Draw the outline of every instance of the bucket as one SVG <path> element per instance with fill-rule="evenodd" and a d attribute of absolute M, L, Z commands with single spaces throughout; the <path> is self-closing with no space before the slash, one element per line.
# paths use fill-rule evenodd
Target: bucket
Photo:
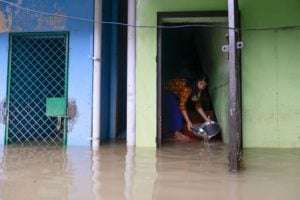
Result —
<path fill-rule="evenodd" d="M 220 127 L 217 122 L 213 121 L 208 121 L 210 122 L 201 123 L 203 124 L 198 124 L 194 125 L 192 129 L 193 133 L 196 137 L 198 137 L 202 138 L 206 136 L 210 139 L 214 137 L 218 134 L 219 134 L 221 130 Z"/>

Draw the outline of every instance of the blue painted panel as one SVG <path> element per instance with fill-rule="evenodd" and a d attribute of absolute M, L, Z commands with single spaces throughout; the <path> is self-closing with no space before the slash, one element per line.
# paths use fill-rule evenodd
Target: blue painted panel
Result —
<path fill-rule="evenodd" d="M 111 92 L 110 84 L 110 79 L 111 57 L 111 25 L 105 24 L 104 24 L 102 28 L 103 32 L 102 33 L 102 73 L 101 96 L 102 94 L 101 103 L 101 112 L 102 116 L 101 120 L 101 140 L 105 140 L 109 139 L 109 135 L 110 111 L 110 90 Z M 112 10 L 111 9 L 112 4 L 110 0 L 103 0 L 103 7 L 102 5 L 103 11 L 103 21 L 111 21 Z"/>
<path fill-rule="evenodd" d="M 3 33 L 1 34 L 0 35 L 0 106 L 5 99 L 6 97 L 6 92 L 7 78 L 6 73 L 7 75 L 7 59 L 8 55 L 7 50 L 8 52 L 8 34 Z M 3 123 L 0 123 L 0 145 L 4 145 L 4 141 L 5 127 Z"/>
<path fill-rule="evenodd" d="M 74 125 L 70 124 L 70 129 L 68 139 L 68 145 L 90 145 L 89 139 L 91 134 L 91 119 L 92 87 L 92 62 L 91 57 L 93 53 L 93 23 L 58 17 L 52 17 L 25 12 L 19 9 L 13 9 L 0 3 L 0 20 L 5 23 L 1 31 L 7 31 L 9 30 L 21 32 L 65 31 L 70 31 L 69 73 L 69 99 L 75 101 L 78 109 L 78 115 Z M 86 18 L 93 19 L 93 0 L 75 0 L 71 2 L 67 0 L 20 0 L 16 1 L 10 1 L 18 3 L 21 6 L 52 13 L 56 13 L 62 15 L 68 15 Z M 0 100 L 5 98 L 6 94 L 7 58 L 8 40 L 7 34 L 0 34 Z M 4 126 L 0 124 L 0 144 L 3 143 Z M 13 13 L 12 18 L 10 13 Z"/>

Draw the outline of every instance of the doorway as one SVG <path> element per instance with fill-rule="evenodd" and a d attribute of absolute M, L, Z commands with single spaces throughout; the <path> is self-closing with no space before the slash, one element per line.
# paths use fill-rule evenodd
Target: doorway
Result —
<path fill-rule="evenodd" d="M 226 28 L 228 25 L 227 11 L 214 11 L 212 12 L 176 12 L 158 13 L 158 25 L 165 27 L 158 30 L 158 44 L 157 89 L 158 87 L 157 96 L 157 146 L 159 147 L 165 142 L 165 136 L 169 137 L 165 126 L 166 122 L 165 107 L 166 107 L 165 98 L 166 87 L 169 81 L 184 76 L 187 72 L 195 78 L 200 77 L 207 77 L 208 87 L 202 94 L 202 106 L 206 113 L 212 120 L 216 121 L 220 124 L 222 131 L 216 138 L 228 144 L 229 140 L 228 105 L 228 54 L 222 52 L 222 45 L 228 44 L 228 33 Z M 203 119 L 195 110 L 192 106 L 187 104 L 187 109 L 193 124 L 203 123 Z M 193 134 L 185 129 L 181 131 L 186 135 L 193 136 Z"/>
<path fill-rule="evenodd" d="M 124 143 L 126 140 L 127 101 L 127 26 L 118 26 L 110 24 L 102 24 L 102 43 L 101 80 L 101 134 L 101 144 L 120 142 Z M 127 22 L 127 1 L 103 1 L 103 5 L 104 11 L 102 16 L 104 21 L 114 21 L 126 24 Z"/>
<path fill-rule="evenodd" d="M 48 32 L 46 33 L 14 33 L 10 35 L 8 82 L 7 87 L 8 118 L 6 127 L 5 144 L 48 145 L 62 145 L 67 143 L 67 122 L 68 76 L 68 33 L 54 33 Z"/>

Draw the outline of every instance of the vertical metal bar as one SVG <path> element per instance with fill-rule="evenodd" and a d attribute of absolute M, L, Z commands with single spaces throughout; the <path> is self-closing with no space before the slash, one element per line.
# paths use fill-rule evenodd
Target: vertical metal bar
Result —
<path fill-rule="evenodd" d="M 128 39 L 127 62 L 127 131 L 126 129 L 127 135 L 127 146 L 135 146 L 136 142 L 136 30 L 134 26 L 136 23 L 136 0 L 128 0 L 128 24 L 133 25 L 128 27 Z"/>
<path fill-rule="evenodd" d="M 240 81 L 239 68 L 238 51 L 236 46 L 238 35 L 238 29 L 236 29 L 238 25 L 238 18 L 237 14 L 238 2 L 237 0 L 228 0 L 228 17 L 230 30 L 229 28 L 229 128 L 229 140 L 230 138 L 229 145 L 229 165 L 230 171 L 236 171 L 240 169 L 240 163 L 241 141 L 241 116 L 240 93 Z"/>
<path fill-rule="evenodd" d="M 94 11 L 94 52 L 93 61 L 94 59 L 93 68 L 93 93 L 92 122 L 92 147 L 94 148 L 98 148 L 100 144 L 101 114 L 101 52 L 102 30 L 102 23 L 101 25 L 102 17 L 102 0 L 95 0 Z"/>

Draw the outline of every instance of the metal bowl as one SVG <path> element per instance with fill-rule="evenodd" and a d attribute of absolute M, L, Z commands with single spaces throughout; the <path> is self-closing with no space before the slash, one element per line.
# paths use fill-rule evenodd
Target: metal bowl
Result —
<path fill-rule="evenodd" d="M 217 122 L 213 121 L 209 121 L 211 122 L 206 122 L 201 124 L 197 124 L 193 126 L 192 130 L 194 135 L 198 137 L 202 138 L 206 136 L 210 139 L 214 137 L 215 136 L 220 133 L 221 129 Z"/>

